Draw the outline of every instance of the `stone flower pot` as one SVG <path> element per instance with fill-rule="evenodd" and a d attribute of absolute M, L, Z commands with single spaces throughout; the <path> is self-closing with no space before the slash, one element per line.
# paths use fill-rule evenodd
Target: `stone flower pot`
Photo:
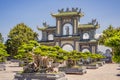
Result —
<path fill-rule="evenodd" d="M 67 80 L 67 78 L 65 78 L 65 73 L 61 72 L 57 72 L 59 73 L 18 73 L 14 76 L 14 80 Z"/>
<path fill-rule="evenodd" d="M 77 74 L 81 75 L 87 73 L 86 69 L 80 68 L 75 68 L 63 67 L 59 67 L 59 71 L 65 72 L 67 74 Z"/>
<path fill-rule="evenodd" d="M 90 69 L 98 69 L 99 67 L 100 66 L 96 63 L 91 64 L 87 65 L 87 67 L 85 68 Z"/>
<path fill-rule="evenodd" d="M 102 62 L 97 62 L 97 63 L 99 67 L 103 66 L 104 63 Z"/>

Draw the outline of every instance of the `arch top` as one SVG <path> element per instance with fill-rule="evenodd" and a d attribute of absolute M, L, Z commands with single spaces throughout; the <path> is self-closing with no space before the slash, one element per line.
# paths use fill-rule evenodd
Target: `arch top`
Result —
<path fill-rule="evenodd" d="M 83 52 L 90 52 L 90 50 L 86 48 L 81 51 Z"/>
<path fill-rule="evenodd" d="M 67 23 L 63 25 L 63 35 L 72 35 L 73 33 L 73 26 L 69 23 Z"/>
<path fill-rule="evenodd" d="M 73 44 L 65 43 L 67 44 L 63 44 L 62 49 L 66 51 L 73 51 L 74 49 L 72 45 Z"/>
<path fill-rule="evenodd" d="M 84 40 L 89 39 L 90 39 L 90 37 L 89 33 L 85 32 L 84 34 L 83 32 L 83 38 Z"/>

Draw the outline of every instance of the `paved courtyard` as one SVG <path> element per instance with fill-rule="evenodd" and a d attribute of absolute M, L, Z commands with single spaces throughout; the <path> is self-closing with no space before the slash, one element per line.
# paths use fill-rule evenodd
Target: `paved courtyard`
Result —
<path fill-rule="evenodd" d="M 118 64 L 105 64 L 104 66 L 100 67 L 98 68 L 100 69 L 94 69 L 96 70 L 92 69 L 87 69 L 87 74 L 81 75 L 69 75 L 65 76 L 69 79 L 67 80 L 120 80 L 120 76 L 116 76 L 120 71 L 120 70 L 117 70 L 118 66 Z"/>
<path fill-rule="evenodd" d="M 105 65 L 101 67 L 98 69 L 92 70 L 94 69 L 87 69 L 87 74 L 81 75 L 67 75 L 65 76 L 69 79 L 67 80 L 120 80 L 120 76 L 116 76 L 116 73 L 117 75 L 120 71 L 120 70 L 117 70 L 118 66 L 118 64 L 105 64 Z M 17 71 L 22 71 L 22 67 L 18 67 L 18 63 L 9 63 L 11 64 L 7 63 L 6 66 L 7 70 L 6 68 L 6 71 L 0 71 L 0 80 L 13 80 L 14 76 Z"/>
<path fill-rule="evenodd" d="M 18 63 L 15 62 L 13 63 L 14 62 L 10 63 L 8 62 L 6 65 L 6 71 L 0 71 L 0 80 L 13 80 L 15 73 L 19 71 L 22 71 L 23 68 L 22 67 L 18 67 Z"/>

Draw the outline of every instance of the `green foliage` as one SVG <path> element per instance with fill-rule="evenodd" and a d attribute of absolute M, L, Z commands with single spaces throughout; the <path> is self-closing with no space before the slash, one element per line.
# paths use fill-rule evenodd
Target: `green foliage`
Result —
<path fill-rule="evenodd" d="M 108 38 L 105 42 L 105 45 L 111 47 L 116 48 L 120 46 L 120 36 L 116 36 Z"/>
<path fill-rule="evenodd" d="M 0 42 L 0 62 L 4 62 L 6 57 L 9 56 L 7 53 L 5 49 L 6 49 L 6 48 L 3 43 Z"/>
<path fill-rule="evenodd" d="M 3 38 L 1 32 L 0 34 L 0 42 L 2 43 L 3 42 Z"/>
<path fill-rule="evenodd" d="M 116 30 L 114 27 L 113 28 L 111 24 L 107 29 L 103 31 L 103 33 L 100 38 L 99 41 L 100 44 L 105 45 L 106 38 L 107 40 L 109 37 L 113 37 L 117 31 Z"/>
<path fill-rule="evenodd" d="M 6 57 L 9 56 L 6 51 L 5 49 L 6 49 L 5 45 L 1 42 L 3 42 L 3 38 L 1 32 L 0 35 L 0 62 L 4 62 Z"/>
<path fill-rule="evenodd" d="M 28 63 L 33 61 L 33 57 L 34 53 L 33 55 L 33 49 L 39 45 L 37 42 L 38 41 L 29 41 L 27 44 L 25 43 L 18 48 L 18 54 L 15 56 L 14 57 L 20 60 L 23 60 L 28 62 Z"/>
<path fill-rule="evenodd" d="M 86 60 L 89 56 L 85 53 L 81 52 L 79 52 L 80 56 L 80 58 L 82 58 Z"/>
<path fill-rule="evenodd" d="M 61 62 L 67 59 L 67 54 L 66 56 L 67 52 L 61 49 L 60 47 L 56 46 L 53 47 L 49 46 L 39 45 L 39 43 L 35 41 L 31 41 L 27 43 L 25 43 L 18 48 L 18 54 L 14 57 L 20 60 L 24 60 L 22 61 L 26 60 L 25 61 L 27 60 L 29 64 L 29 62 L 34 60 L 31 60 L 35 57 L 33 56 L 39 56 L 40 57 L 44 56 L 50 59 L 53 59 L 54 62 Z"/>
<path fill-rule="evenodd" d="M 10 38 L 6 41 L 7 51 L 11 56 L 11 57 L 16 55 L 18 52 L 18 46 L 19 48 L 22 44 L 27 43 L 31 40 L 37 40 L 37 33 L 33 32 L 34 31 L 23 23 L 19 23 L 21 24 L 17 24 L 13 29 L 11 29 L 8 35 L 8 38 Z"/>
<path fill-rule="evenodd" d="M 120 55 L 116 55 L 116 53 L 112 58 L 115 62 L 120 63 Z"/>
<path fill-rule="evenodd" d="M 114 52 L 113 53 L 113 60 L 116 62 L 120 62 L 120 56 L 119 58 L 120 54 L 120 28 L 114 28 L 111 26 L 109 26 L 109 28 L 103 31 L 103 34 L 100 39 L 99 42 L 105 45 L 106 46 L 107 46 L 111 47 Z"/>

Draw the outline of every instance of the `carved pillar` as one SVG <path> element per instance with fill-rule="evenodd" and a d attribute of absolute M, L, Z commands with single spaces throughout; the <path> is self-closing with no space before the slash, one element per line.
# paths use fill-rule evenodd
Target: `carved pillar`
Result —
<path fill-rule="evenodd" d="M 92 46 L 92 53 L 96 53 L 96 47 L 94 46 Z"/>
<path fill-rule="evenodd" d="M 61 33 L 60 34 L 61 30 L 60 28 L 61 26 L 60 22 L 61 24 L 61 22 L 58 18 L 57 23 L 57 34 L 60 35 Z"/>
<path fill-rule="evenodd" d="M 90 32 L 89 30 L 90 38 L 91 39 L 96 39 L 94 38 L 95 34 L 95 30 L 91 30 Z"/>
<path fill-rule="evenodd" d="M 55 42 L 57 43 L 54 45 L 59 46 L 59 42 Z"/>
<path fill-rule="evenodd" d="M 44 31 L 42 33 L 42 39 L 43 41 L 47 41 L 47 33 L 48 32 Z"/>
<path fill-rule="evenodd" d="M 79 50 L 80 47 L 79 42 L 74 43 L 76 44 L 76 51 L 80 51 Z"/>
<path fill-rule="evenodd" d="M 78 17 L 75 17 L 73 20 L 74 26 L 73 24 L 74 28 L 74 31 L 73 31 L 75 35 L 78 34 Z"/>
<path fill-rule="evenodd" d="M 74 19 L 74 34 L 77 34 L 77 21 L 78 20 Z"/>

